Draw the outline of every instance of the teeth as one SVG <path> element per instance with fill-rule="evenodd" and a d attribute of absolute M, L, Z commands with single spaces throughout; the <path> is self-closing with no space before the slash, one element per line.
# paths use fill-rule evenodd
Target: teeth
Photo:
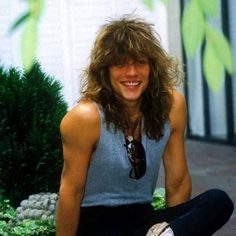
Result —
<path fill-rule="evenodd" d="M 139 85 L 139 82 L 124 82 L 125 85 L 131 86 L 135 86 Z"/>

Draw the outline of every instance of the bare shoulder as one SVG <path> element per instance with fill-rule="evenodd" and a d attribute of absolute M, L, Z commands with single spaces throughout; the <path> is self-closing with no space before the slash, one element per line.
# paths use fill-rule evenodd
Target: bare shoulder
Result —
<path fill-rule="evenodd" d="M 184 109 L 186 108 L 185 96 L 183 94 L 176 90 L 173 90 L 172 94 L 173 96 L 173 104 L 172 108 L 173 110 Z"/>
<path fill-rule="evenodd" d="M 173 102 L 170 113 L 170 117 L 171 125 L 173 129 L 180 127 L 185 127 L 186 121 L 186 103 L 185 98 L 183 94 L 176 90 L 173 90 L 172 94 L 173 96 Z"/>
<path fill-rule="evenodd" d="M 61 122 L 60 129 L 63 138 L 77 138 L 82 136 L 86 137 L 88 136 L 92 138 L 98 136 L 100 125 L 100 119 L 98 111 L 96 106 L 93 102 L 87 101 L 82 101 L 84 102 L 79 102 L 76 106 L 65 115 Z"/>
<path fill-rule="evenodd" d="M 68 123 L 72 125 L 72 126 L 76 126 L 81 124 L 85 125 L 86 123 L 91 124 L 97 123 L 99 120 L 99 115 L 96 106 L 91 102 L 86 102 L 81 102 L 79 103 L 66 114 L 62 120 L 61 125 L 62 126 L 67 125 Z"/>

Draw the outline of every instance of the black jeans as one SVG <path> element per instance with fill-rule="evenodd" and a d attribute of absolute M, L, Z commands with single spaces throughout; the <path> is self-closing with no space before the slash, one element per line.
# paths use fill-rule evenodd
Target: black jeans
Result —
<path fill-rule="evenodd" d="M 78 235 L 81 236 L 145 236 L 148 230 L 153 225 L 165 221 L 169 223 L 173 231 L 175 236 L 207 236 L 211 235 L 223 226 L 229 219 L 233 211 L 234 206 L 232 201 L 224 191 L 216 189 L 207 191 L 187 202 L 174 207 L 167 208 L 162 210 L 155 211 L 150 204 L 138 204 L 115 207 L 105 207 L 101 206 L 91 207 L 82 207 Z"/>

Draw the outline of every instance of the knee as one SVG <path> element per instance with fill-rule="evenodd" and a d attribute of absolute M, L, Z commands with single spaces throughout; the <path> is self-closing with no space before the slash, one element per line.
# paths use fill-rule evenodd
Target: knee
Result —
<path fill-rule="evenodd" d="M 226 216 L 230 217 L 234 209 L 234 205 L 233 202 L 229 196 L 225 191 L 218 189 L 213 189 L 209 190 L 205 193 L 207 194 L 209 198 L 208 199 L 216 211 L 217 209 L 221 212 L 219 213 L 222 214 Z"/>

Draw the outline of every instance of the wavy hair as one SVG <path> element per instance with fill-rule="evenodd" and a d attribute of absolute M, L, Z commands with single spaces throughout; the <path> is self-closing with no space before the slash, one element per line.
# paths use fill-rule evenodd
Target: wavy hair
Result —
<path fill-rule="evenodd" d="M 82 92 L 82 99 L 88 100 L 92 100 L 99 104 L 103 109 L 108 129 L 112 122 L 116 129 L 126 129 L 129 123 L 129 119 L 124 106 L 115 96 L 111 84 L 109 76 L 109 67 L 123 62 L 127 59 L 138 59 L 144 57 L 148 58 L 150 69 L 149 85 L 143 94 L 140 108 L 144 118 L 144 129 L 148 137 L 155 140 L 159 140 L 163 136 L 164 125 L 169 118 L 169 114 L 173 101 L 172 91 L 174 87 L 181 79 L 183 74 L 176 59 L 168 55 L 161 46 L 159 36 L 154 29 L 153 25 L 142 19 L 126 16 L 118 20 L 113 20 L 102 26 L 99 32 L 90 55 L 90 63 L 84 72 L 84 82 Z"/>

